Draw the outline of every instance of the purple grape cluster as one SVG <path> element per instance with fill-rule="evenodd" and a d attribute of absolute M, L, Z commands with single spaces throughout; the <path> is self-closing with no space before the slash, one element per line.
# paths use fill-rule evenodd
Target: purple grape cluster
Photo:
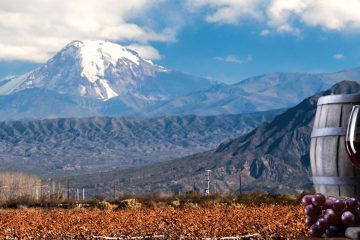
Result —
<path fill-rule="evenodd" d="M 310 227 L 310 235 L 313 237 L 320 237 L 324 234 L 328 237 L 332 237 L 341 236 L 344 232 L 345 228 L 360 222 L 360 202 L 354 198 L 340 198 L 330 197 L 326 198 L 323 194 L 318 193 L 314 195 L 305 195 L 302 199 L 302 203 L 305 209 L 305 216 L 306 214 L 305 224 Z"/>

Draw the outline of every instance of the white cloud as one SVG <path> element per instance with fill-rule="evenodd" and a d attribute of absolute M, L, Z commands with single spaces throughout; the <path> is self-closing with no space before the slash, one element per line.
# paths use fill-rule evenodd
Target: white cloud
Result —
<path fill-rule="evenodd" d="M 335 54 L 333 55 L 333 59 L 338 60 L 340 61 L 345 59 L 345 55 L 340 53 Z"/>
<path fill-rule="evenodd" d="M 237 23 L 242 19 L 249 19 L 247 18 L 258 20 L 262 19 L 262 14 L 259 8 L 262 2 L 261 0 L 187 0 L 187 6 L 190 10 L 194 10 L 199 9 L 203 7 L 211 7 L 211 13 L 206 14 L 205 18 L 207 22 L 228 23 L 233 24 Z"/>
<path fill-rule="evenodd" d="M 146 45 L 134 44 L 130 44 L 132 45 L 128 45 L 127 47 L 139 53 L 142 58 L 153 60 L 157 60 L 161 59 L 161 56 L 159 52 L 154 47 Z"/>
<path fill-rule="evenodd" d="M 154 5 L 162 2 L 164 0 L 134 0 L 128 1 L 106 0 L 47 1 L 41 0 L 32 0 L 31 2 L 23 0 L 1 0 L 0 5 L 0 60 L 23 60 L 39 62 L 43 62 L 50 58 L 55 52 L 59 50 L 70 41 L 76 39 L 87 39 L 91 40 L 100 39 L 114 41 L 130 41 L 138 44 L 144 52 L 139 54 L 149 54 L 152 50 L 152 56 L 157 57 L 156 53 L 153 48 L 149 45 L 149 41 L 170 41 L 174 39 L 174 32 L 169 28 L 157 31 L 146 26 L 137 25 L 134 19 L 139 18 Z"/>
<path fill-rule="evenodd" d="M 266 36 L 270 35 L 271 31 L 270 33 L 270 30 L 266 29 L 263 29 L 260 33 L 259 35 L 262 36 Z"/>
<path fill-rule="evenodd" d="M 283 25 L 287 25 L 294 28 L 296 21 L 300 22 L 312 27 L 318 26 L 326 30 L 331 30 L 356 29 L 360 28 L 360 16 L 358 13 L 360 9 L 360 0 L 348 0 L 345 2 L 342 0 L 295 0 L 291 1 L 285 0 L 272 0 L 267 12 L 269 21 L 269 24 L 277 28 Z"/>
<path fill-rule="evenodd" d="M 207 9 L 204 19 L 209 22 L 225 23 L 232 24 L 237 24 L 243 19 L 255 19 L 273 29 L 277 32 L 284 33 L 290 33 L 295 35 L 299 35 L 301 30 L 301 25 L 305 25 L 311 27 L 319 27 L 325 30 L 338 30 L 338 31 L 355 29 L 360 30 L 360 0 L 269 0 L 260 1 L 256 0 L 188 0 L 187 8 L 196 9 Z"/>
<path fill-rule="evenodd" d="M 253 59 L 251 55 L 248 55 L 246 58 L 242 59 L 240 57 L 233 55 L 229 55 L 227 56 L 220 56 L 213 58 L 216 60 L 225 62 L 230 63 L 244 64 L 252 61 Z"/>
<path fill-rule="evenodd" d="M 170 0 L 133 0 L 129 1 L 107 0 L 66 0 L 62 1 L 58 0 L 49 1 L 39 0 L 0 0 L 0 60 L 21 60 L 43 62 L 50 58 L 53 54 L 69 42 L 76 39 L 82 40 L 87 39 L 91 40 L 100 39 L 118 42 L 122 41 L 127 42 L 143 56 L 153 59 L 157 59 L 161 57 L 158 51 L 151 46 L 151 41 L 174 41 L 177 31 L 192 20 L 193 13 L 201 13 L 206 21 L 211 23 L 232 24 L 238 24 L 250 20 L 258 22 L 263 29 L 259 34 L 265 36 L 275 32 L 300 36 L 303 25 L 338 31 L 353 29 L 360 30 L 360 0 L 307 0 L 187 0 L 185 6 L 173 4 Z"/>

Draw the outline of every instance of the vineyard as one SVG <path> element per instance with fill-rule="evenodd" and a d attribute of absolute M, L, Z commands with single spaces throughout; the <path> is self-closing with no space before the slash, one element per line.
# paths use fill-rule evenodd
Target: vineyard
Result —
<path fill-rule="evenodd" d="M 87 209 L 76 208 L 72 209 L 41 209 L 37 208 L 19 209 L 6 209 L 0 210 L 0 238 L 15 239 L 101 239 L 131 238 L 149 236 L 159 236 L 163 239 L 198 239 L 253 235 L 255 239 L 292 239 L 307 235 L 308 230 L 303 223 L 304 216 L 303 209 L 300 205 L 288 205 L 266 204 L 254 206 L 239 204 L 231 207 L 217 207 L 205 208 L 195 207 L 177 208 L 169 207 L 111 210 Z"/>

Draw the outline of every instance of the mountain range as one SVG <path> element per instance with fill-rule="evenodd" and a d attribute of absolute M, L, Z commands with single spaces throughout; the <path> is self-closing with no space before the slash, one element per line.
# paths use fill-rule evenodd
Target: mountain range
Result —
<path fill-rule="evenodd" d="M 240 113 L 248 112 L 263 111 L 271 109 L 292 107 L 311 95 L 327 89 L 338 82 L 348 79 L 356 81 L 360 81 L 360 68 L 351 68 L 339 72 L 329 73 L 318 73 L 314 74 L 289 72 L 271 73 L 246 79 L 234 84 L 229 85 L 225 84 L 216 85 L 203 91 L 199 91 L 183 96 L 177 98 L 165 104 L 157 109 L 155 113 L 160 114 L 167 112 L 173 114 L 193 114 L 204 115 L 224 113 Z"/>
<path fill-rule="evenodd" d="M 0 120 L 9 120 L 82 117 L 103 116 L 142 116 L 187 115 L 195 114 L 208 116 L 210 115 L 246 113 L 291 107 L 310 95 L 323 90 L 344 79 L 360 80 L 360 68 L 349 69 L 334 73 L 309 74 L 305 73 L 272 73 L 246 79 L 234 84 L 226 84 L 218 83 L 199 77 L 167 69 L 141 57 L 137 52 L 117 44 L 104 41 L 74 41 L 68 44 L 51 59 L 43 65 L 28 73 L 8 79 L 0 80 Z"/>
<path fill-rule="evenodd" d="M 45 176 L 67 176 L 76 187 L 85 187 L 94 194 L 111 191 L 107 187 L 116 185 L 125 193 L 139 193 L 163 191 L 181 192 L 192 190 L 202 191 L 204 187 L 203 176 L 206 169 L 212 170 L 213 186 L 218 192 L 238 192 L 240 175 L 244 186 L 243 190 L 260 190 L 283 193 L 298 192 L 311 186 L 308 154 L 311 128 L 318 96 L 339 93 L 359 92 L 359 83 L 346 81 L 337 83 L 344 79 L 360 80 L 360 68 L 349 69 L 334 73 L 272 73 L 246 79 L 234 84 L 223 84 L 165 68 L 141 57 L 137 52 L 117 44 L 104 41 L 72 41 L 43 65 L 28 73 L 0 81 L 0 169 L 29 171 Z"/>
<path fill-rule="evenodd" d="M 115 170 L 94 175 L 75 176 L 68 179 L 74 187 L 86 187 L 89 194 L 111 194 L 111 186 L 116 185 L 119 193 L 126 193 L 141 194 L 153 192 L 170 192 L 201 191 L 205 190 L 205 170 L 211 170 L 212 192 L 239 192 L 239 179 L 241 175 L 243 191 L 254 191 L 258 190 L 276 193 L 297 193 L 312 187 L 309 154 L 311 132 L 317 105 L 318 98 L 323 95 L 360 93 L 360 82 L 344 81 L 324 91 L 307 98 L 297 105 L 278 115 L 270 121 L 264 123 L 249 133 L 221 144 L 216 149 L 169 161 L 165 161 L 146 166 L 138 167 L 125 170 Z"/>
<path fill-rule="evenodd" d="M 127 168 L 177 158 L 215 148 L 220 142 L 243 135 L 253 129 L 261 123 L 272 118 L 283 110 L 245 114 L 210 116 L 174 116 L 153 118 L 131 117 L 110 117 L 74 118 L 35 120 L 29 120 L 0 122 L 0 170 L 11 170 L 31 172 L 44 176 L 61 176 L 108 171 L 115 168 Z"/>

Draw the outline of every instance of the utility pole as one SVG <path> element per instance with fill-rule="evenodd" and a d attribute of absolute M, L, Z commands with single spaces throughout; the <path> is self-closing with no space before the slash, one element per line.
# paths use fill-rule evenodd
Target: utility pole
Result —
<path fill-rule="evenodd" d="M 205 190 L 205 194 L 208 195 L 210 194 L 210 178 L 211 170 L 205 170 L 205 175 L 207 184 L 207 188 Z"/>
<path fill-rule="evenodd" d="M 51 188 L 51 193 L 54 198 L 55 195 L 55 191 L 56 187 L 55 183 L 56 184 L 54 180 L 52 178 L 51 182 L 51 186 L 52 190 Z"/>
<path fill-rule="evenodd" d="M 82 199 L 84 202 L 85 198 L 85 190 L 86 189 L 82 188 Z"/>
<path fill-rule="evenodd" d="M 76 201 L 79 201 L 80 199 L 79 194 L 79 190 L 77 187 L 76 192 Z"/>

